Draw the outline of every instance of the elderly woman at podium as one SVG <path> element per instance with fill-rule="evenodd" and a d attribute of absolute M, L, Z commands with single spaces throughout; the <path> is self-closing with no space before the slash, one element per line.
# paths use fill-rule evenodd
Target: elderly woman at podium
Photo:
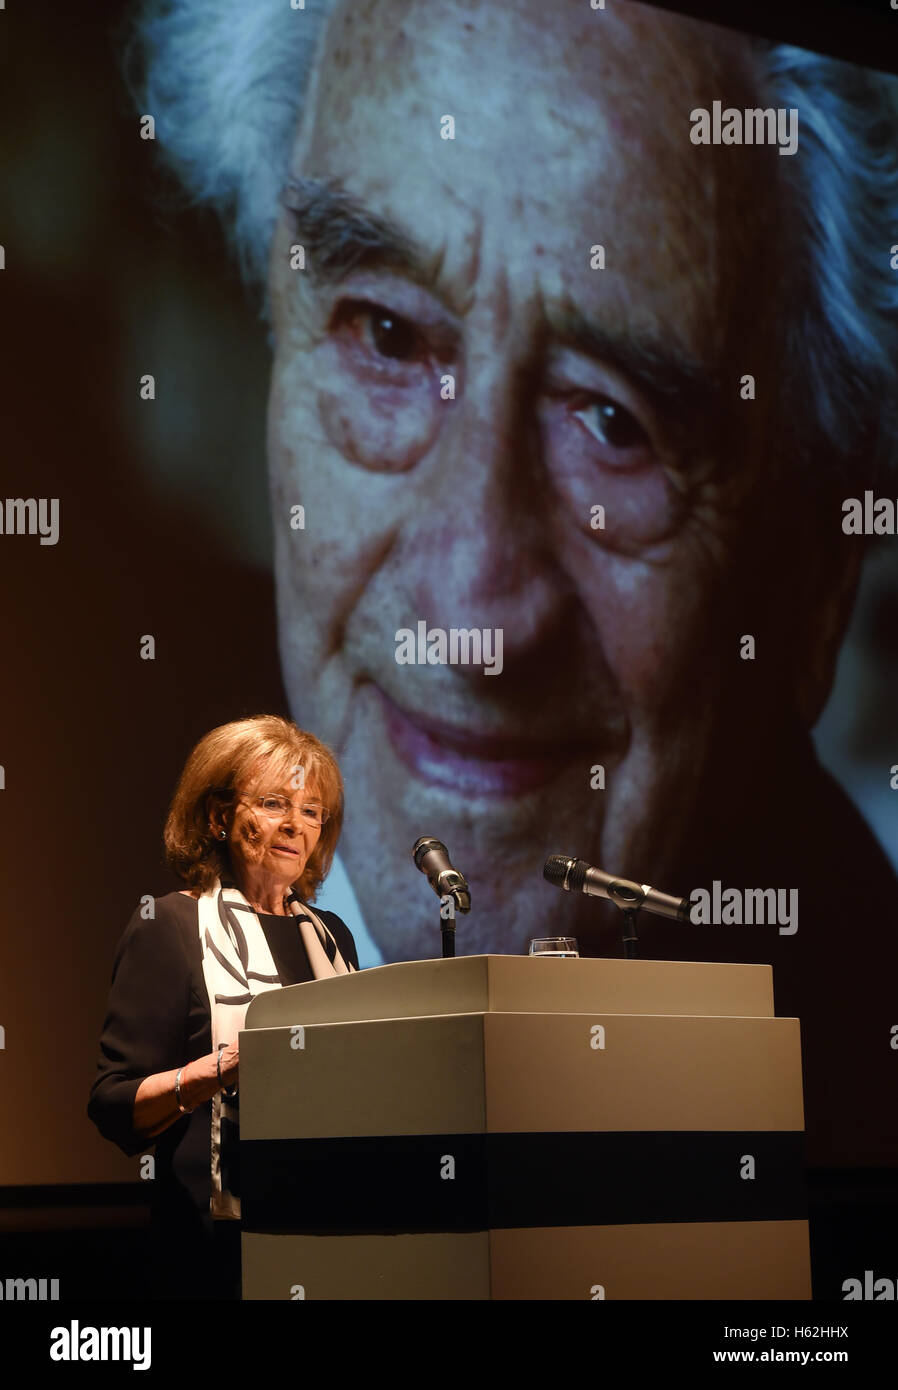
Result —
<path fill-rule="evenodd" d="M 310 907 L 331 865 L 343 818 L 343 783 L 336 761 L 327 746 L 286 719 L 265 715 L 229 723 L 206 734 L 190 754 L 175 791 L 164 832 L 167 863 L 187 886 L 157 899 L 142 898 L 118 945 L 88 1114 L 103 1135 L 132 1157 L 156 1144 L 151 1202 L 156 1294 L 163 1297 L 232 1298 L 240 1297 L 240 1229 L 238 1039 L 251 998 L 267 990 L 359 969 L 352 933 L 337 915 Z"/>

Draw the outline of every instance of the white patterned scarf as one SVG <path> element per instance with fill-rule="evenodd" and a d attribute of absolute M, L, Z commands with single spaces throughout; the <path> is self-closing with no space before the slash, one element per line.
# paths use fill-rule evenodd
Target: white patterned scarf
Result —
<path fill-rule="evenodd" d="M 256 995 L 282 986 L 264 931 L 254 910 L 231 881 L 218 882 L 198 899 L 198 921 L 204 976 L 210 1007 L 213 1053 L 229 1043 L 237 1043 L 249 1004 Z M 241 1219 L 240 1198 L 229 1191 L 227 1153 L 235 1153 L 239 1130 L 239 1095 L 237 1087 L 215 1093 L 212 1108 L 211 1145 L 212 1188 L 210 1209 L 214 1218 Z M 318 915 L 291 890 L 285 897 L 285 903 L 296 920 L 315 980 L 352 972 L 356 968 L 343 959 L 333 935 Z"/>

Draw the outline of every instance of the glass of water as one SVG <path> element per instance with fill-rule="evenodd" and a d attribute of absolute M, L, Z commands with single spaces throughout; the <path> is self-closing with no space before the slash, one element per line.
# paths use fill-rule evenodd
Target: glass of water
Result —
<path fill-rule="evenodd" d="M 529 950 L 530 956 L 537 956 L 561 958 L 579 958 L 578 944 L 576 938 L 566 937 L 550 937 L 550 938 L 531 939 Z"/>

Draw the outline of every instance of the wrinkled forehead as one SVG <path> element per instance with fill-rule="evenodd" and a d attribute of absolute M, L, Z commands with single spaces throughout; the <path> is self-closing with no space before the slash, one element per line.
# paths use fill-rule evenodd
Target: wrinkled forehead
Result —
<path fill-rule="evenodd" d="M 593 10 L 586 0 L 530 0 L 460 0 L 450 6 L 435 6 L 431 0 L 338 0 L 331 11 L 323 54 L 332 78 L 351 73 L 351 93 L 375 95 L 387 103 L 400 91 L 417 92 L 426 111 L 431 103 L 477 94 L 481 109 L 512 116 L 522 114 L 531 102 L 536 108 L 564 110 L 605 90 L 611 97 L 640 93 L 643 105 L 659 110 L 669 96 L 675 103 L 713 89 L 720 96 L 720 84 L 744 64 L 746 41 L 733 32 L 630 0 L 610 4 L 608 10 Z"/>
<path fill-rule="evenodd" d="M 341 0 L 328 23 L 317 74 L 293 153 L 292 173 L 336 180 L 378 211 L 414 227 L 417 237 L 445 255 L 448 273 L 473 285 L 488 238 L 513 282 L 519 284 L 539 257 L 542 290 L 555 294 L 552 277 L 593 243 L 617 244 L 616 264 L 639 277 L 647 237 L 662 229 L 670 247 L 669 271 L 692 264 L 722 275 L 716 242 L 725 234 L 734 261 L 748 250 L 759 186 L 772 178 L 770 152 L 697 147 L 690 140 L 690 112 L 720 99 L 745 107 L 756 101 L 747 41 L 724 30 L 633 2 L 593 11 L 585 0 L 470 0 L 444 7 L 429 0 Z M 705 298 L 722 291 L 709 275 L 703 282 Z"/>
<path fill-rule="evenodd" d="M 255 794 L 268 793 L 286 794 L 292 797 L 297 797 L 304 793 L 315 799 L 319 799 L 320 780 L 308 757 L 303 764 L 298 762 L 293 752 L 287 750 L 254 761 L 248 768 L 243 779 L 243 788 L 249 793 Z"/>

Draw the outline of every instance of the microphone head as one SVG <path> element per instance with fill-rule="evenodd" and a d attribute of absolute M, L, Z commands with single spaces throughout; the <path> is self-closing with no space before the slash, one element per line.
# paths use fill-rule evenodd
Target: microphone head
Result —
<path fill-rule="evenodd" d="M 415 843 L 412 852 L 416 867 L 423 872 L 422 863 L 424 856 L 432 850 L 442 851 L 448 858 L 448 851 L 443 843 L 432 837 L 420 837 Z"/>
<path fill-rule="evenodd" d="M 574 861 L 569 857 L 555 854 L 549 856 L 545 862 L 543 872 L 544 878 L 551 884 L 569 891 L 569 873 Z"/>

